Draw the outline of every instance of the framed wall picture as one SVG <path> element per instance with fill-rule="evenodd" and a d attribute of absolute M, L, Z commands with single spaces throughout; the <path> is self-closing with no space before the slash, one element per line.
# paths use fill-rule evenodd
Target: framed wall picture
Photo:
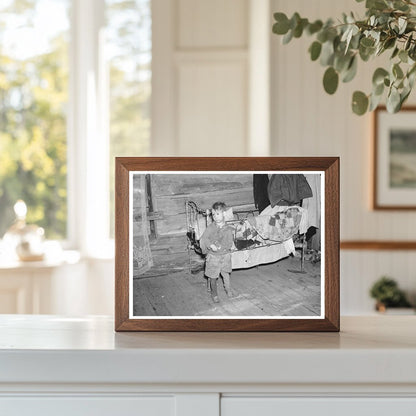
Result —
<path fill-rule="evenodd" d="M 339 159 L 335 157 L 318 158 L 116 158 L 115 289 L 115 331 L 339 331 Z"/>
<path fill-rule="evenodd" d="M 393 114 L 388 113 L 385 107 L 380 107 L 374 113 L 374 165 L 373 188 L 373 208 L 383 210 L 411 210 L 416 209 L 416 107 L 403 108 L 399 113 Z"/>

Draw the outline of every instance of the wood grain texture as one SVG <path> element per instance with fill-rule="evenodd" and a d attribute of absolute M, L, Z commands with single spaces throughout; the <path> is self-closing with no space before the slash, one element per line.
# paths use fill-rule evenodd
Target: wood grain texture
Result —
<path fill-rule="evenodd" d="M 342 241 L 339 247 L 343 250 L 391 250 L 395 251 L 406 250 L 416 250 L 416 241 L 378 241 L 376 240 L 372 241 L 366 240 L 368 241 L 362 240 L 364 241 Z"/>
<path fill-rule="evenodd" d="M 340 323 L 340 306 L 339 302 L 340 296 L 340 284 L 339 280 L 340 268 L 339 248 L 340 244 L 340 239 L 339 235 L 340 223 L 339 189 L 340 185 L 339 170 L 339 159 L 337 159 L 326 169 L 325 176 L 325 245 L 324 249 L 325 263 L 325 316 L 335 327 L 339 329 Z"/>
<path fill-rule="evenodd" d="M 115 327 L 118 328 L 129 318 L 129 171 L 118 158 L 116 158 L 115 193 L 115 284 Z"/>
<path fill-rule="evenodd" d="M 234 158 L 154 158 L 116 158 L 116 229 L 115 304 L 115 331 L 234 331 L 243 332 L 260 331 L 264 332 L 283 331 L 339 331 L 339 168 L 339 157 L 304 157 L 288 158 L 284 157 Z M 215 171 L 325 171 L 325 319 L 228 319 L 129 319 L 129 171 L 201 171 Z"/>

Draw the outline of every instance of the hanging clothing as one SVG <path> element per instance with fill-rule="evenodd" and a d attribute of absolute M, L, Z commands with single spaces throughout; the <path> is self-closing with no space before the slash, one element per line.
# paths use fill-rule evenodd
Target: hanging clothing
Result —
<path fill-rule="evenodd" d="M 308 227 L 312 226 L 317 228 L 321 228 L 321 174 L 306 174 L 305 177 L 309 184 L 312 190 L 313 194 L 312 198 L 305 199 L 302 206 L 308 211 Z"/>
<path fill-rule="evenodd" d="M 269 180 L 268 189 L 268 196 L 272 207 L 277 205 L 284 206 L 288 206 L 298 204 L 302 199 L 312 197 L 312 190 L 303 174 L 273 174 Z"/>
<path fill-rule="evenodd" d="M 270 203 L 268 193 L 268 188 L 269 178 L 267 174 L 253 174 L 253 190 L 255 207 L 259 210 L 259 212 L 263 211 Z"/>
<path fill-rule="evenodd" d="M 306 174 L 305 176 L 313 192 L 313 197 L 305 199 L 302 206 L 307 210 L 308 214 L 308 226 L 310 231 L 315 230 L 315 233 L 310 232 L 309 234 L 313 234 L 306 240 L 310 240 L 309 244 L 311 248 L 317 250 L 321 250 L 321 174 Z"/>

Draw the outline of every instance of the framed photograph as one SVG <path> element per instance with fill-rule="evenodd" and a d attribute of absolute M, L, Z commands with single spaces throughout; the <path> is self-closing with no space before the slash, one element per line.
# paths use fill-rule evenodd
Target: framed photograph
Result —
<path fill-rule="evenodd" d="M 339 331 L 339 159 L 335 157 L 311 158 L 116 158 L 115 289 L 115 331 Z"/>
<path fill-rule="evenodd" d="M 403 108 L 399 113 L 393 114 L 388 113 L 384 107 L 380 107 L 374 113 L 374 145 L 373 208 L 377 210 L 412 210 L 416 208 L 416 107 Z"/>

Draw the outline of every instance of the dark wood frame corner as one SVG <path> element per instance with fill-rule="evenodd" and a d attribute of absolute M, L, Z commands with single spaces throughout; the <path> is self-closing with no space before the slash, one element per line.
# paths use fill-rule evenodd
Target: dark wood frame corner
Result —
<path fill-rule="evenodd" d="M 115 238 L 115 331 L 261 331 L 265 332 L 284 331 L 339 331 L 340 327 L 339 242 L 339 157 L 301 157 L 287 158 L 283 157 L 255 158 L 150 158 L 116 158 Z M 245 171 L 287 171 L 291 170 L 308 171 L 325 171 L 325 299 L 325 318 L 307 319 L 257 319 L 129 319 L 129 171 L 240 171 Z"/>

